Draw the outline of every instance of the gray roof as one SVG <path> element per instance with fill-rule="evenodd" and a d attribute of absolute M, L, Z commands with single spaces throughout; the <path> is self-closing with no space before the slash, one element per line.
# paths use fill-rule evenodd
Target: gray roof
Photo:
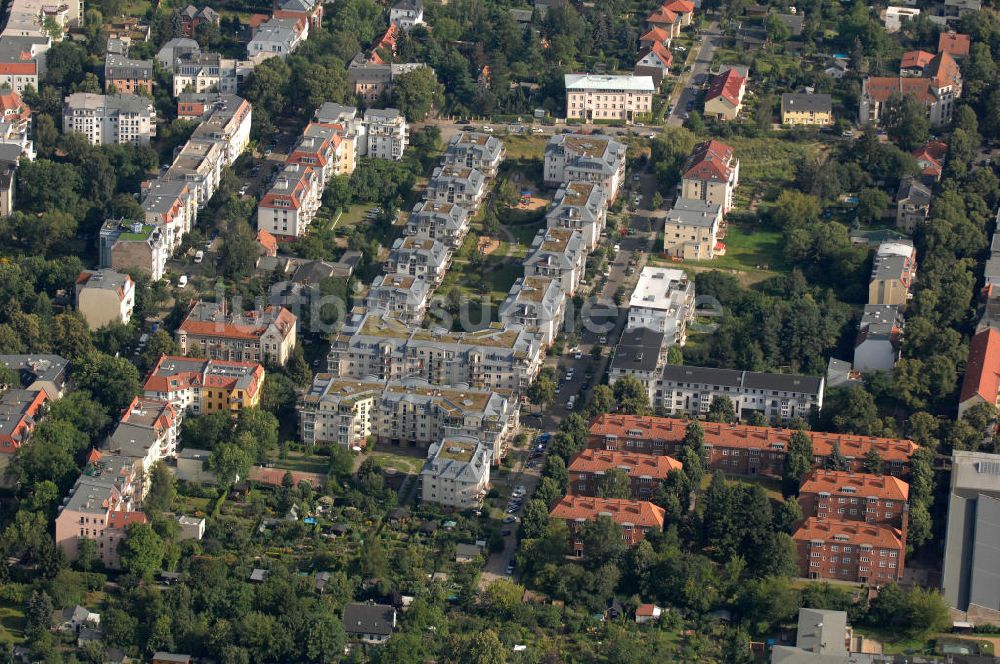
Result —
<path fill-rule="evenodd" d="M 356 107 L 342 105 L 332 102 L 325 102 L 315 111 L 315 117 L 316 121 L 324 123 L 337 123 L 352 120 L 356 118 L 358 112 Z"/>
<path fill-rule="evenodd" d="M 107 268 L 95 270 L 84 270 L 81 275 L 88 275 L 88 279 L 84 282 L 77 285 L 81 289 L 116 290 L 120 288 L 124 288 L 126 284 L 130 279 L 129 275 L 120 273 L 114 270 Z"/>
<path fill-rule="evenodd" d="M 0 362 L 7 368 L 18 373 L 21 379 L 21 386 L 28 389 L 40 381 L 54 383 L 60 387 L 65 384 L 68 361 L 62 357 L 52 354 L 9 354 L 0 356 Z"/>
<path fill-rule="evenodd" d="M 151 79 L 153 72 L 153 60 L 141 60 L 131 59 L 122 54 L 107 54 L 105 64 L 105 79 Z"/>
<path fill-rule="evenodd" d="M 822 390 L 823 378 L 813 376 L 756 372 L 727 369 L 667 364 L 660 375 L 664 381 L 746 389 L 759 389 L 816 395 Z"/>
<path fill-rule="evenodd" d="M 425 264 L 430 267 L 436 269 L 445 264 L 450 254 L 442 243 L 428 238 L 404 237 L 394 241 L 389 257 L 386 262 L 395 265 L 405 265 L 412 261 Z"/>
<path fill-rule="evenodd" d="M 422 278 L 399 275 L 379 275 L 374 280 L 369 290 L 367 303 L 372 310 L 381 310 L 398 298 L 403 300 L 405 305 L 411 307 L 419 307 L 425 303 L 429 294 L 430 288 L 426 281 Z"/>
<path fill-rule="evenodd" d="M 295 270 L 291 277 L 291 281 L 298 283 L 309 285 L 315 285 L 326 279 L 333 277 L 344 278 L 349 278 L 352 271 L 351 266 L 340 263 L 331 263 L 319 260 L 312 260 L 300 264 Z"/>
<path fill-rule="evenodd" d="M 512 286 L 507 297 L 500 306 L 499 315 L 501 320 L 505 320 L 510 317 L 520 317 L 525 316 L 534 317 L 542 313 L 547 320 L 552 320 L 563 301 L 564 295 L 559 280 L 542 277 L 519 277 Z M 542 293 L 540 298 L 535 295 L 540 289 Z"/>
<path fill-rule="evenodd" d="M 806 18 L 804 13 L 789 14 L 781 13 L 774 14 L 789 30 L 793 36 L 800 36 L 803 31 L 804 23 Z"/>
<path fill-rule="evenodd" d="M 177 453 L 177 457 L 181 459 L 199 461 L 207 460 L 211 456 L 211 452 L 212 451 L 194 448 L 184 448 Z"/>
<path fill-rule="evenodd" d="M 417 235 L 420 229 L 425 229 L 429 226 L 440 227 L 447 233 L 459 232 L 467 226 L 470 212 L 458 204 L 435 201 L 421 201 L 414 205 L 407 223 L 407 231 Z"/>
<path fill-rule="evenodd" d="M 144 114 L 155 116 L 156 111 L 151 99 L 145 96 L 130 94 L 115 94 L 105 95 L 77 92 L 65 97 L 64 104 L 67 110 L 86 109 L 101 110 L 121 113 Z"/>
<path fill-rule="evenodd" d="M 89 465 L 77 479 L 69 493 L 63 500 L 63 509 L 94 514 L 105 514 L 108 508 L 106 503 L 115 496 L 120 495 L 126 487 L 122 480 L 129 477 L 136 461 L 126 456 L 104 453 L 99 461 Z"/>
<path fill-rule="evenodd" d="M 913 177 L 906 177 L 901 180 L 896 195 L 897 202 L 901 202 L 905 201 L 914 206 L 925 206 L 930 204 L 932 198 L 932 194 L 930 189 L 918 179 Z"/>
<path fill-rule="evenodd" d="M 611 365 L 613 373 L 620 370 L 631 371 L 652 372 L 657 368 L 664 337 L 663 333 L 643 327 L 625 331 L 622 336 L 617 348 Z"/>
<path fill-rule="evenodd" d="M 865 305 L 859 326 L 859 330 L 865 331 L 865 338 L 889 338 L 895 330 L 902 328 L 903 324 L 903 318 L 901 308 L 897 305 L 871 304 Z"/>
<path fill-rule="evenodd" d="M 466 163 L 471 156 L 473 166 L 478 162 L 492 164 L 499 160 L 503 152 L 503 143 L 497 138 L 489 134 L 473 132 L 460 132 L 453 136 L 449 142 L 443 159 L 445 163 Z"/>
<path fill-rule="evenodd" d="M 666 222 L 690 226 L 709 228 L 718 222 L 721 214 L 721 205 L 708 203 L 699 199 L 689 199 L 681 198 L 676 201 L 672 209 L 667 213 Z"/>
<path fill-rule="evenodd" d="M 461 543 L 456 544 L 456 557 L 465 557 L 474 558 L 480 554 L 483 550 L 478 546 L 473 544 Z"/>
<path fill-rule="evenodd" d="M 24 153 L 22 146 L 15 143 L 0 143 L 0 164 L 17 164 L 20 158 Z"/>
<path fill-rule="evenodd" d="M 781 97 L 781 107 L 783 113 L 792 111 L 811 112 L 822 112 L 829 113 L 832 109 L 832 98 L 830 94 L 808 93 L 783 93 Z"/>
<path fill-rule="evenodd" d="M 431 197 L 440 189 L 446 190 L 450 187 L 467 195 L 476 195 L 485 189 L 485 177 L 482 172 L 476 169 L 452 164 L 446 164 L 435 169 L 427 186 L 426 196 Z"/>
<path fill-rule="evenodd" d="M 559 154 L 565 155 L 567 167 L 609 174 L 616 172 L 625 158 L 626 150 L 625 145 L 609 137 L 601 135 L 557 134 L 550 139 L 545 148 L 545 158 Z"/>
<path fill-rule="evenodd" d="M 801 649 L 820 654 L 841 655 L 847 654 L 846 640 L 847 626 L 847 615 L 845 611 L 822 610 L 803 607 L 799 610 L 796 646 Z"/>
<path fill-rule="evenodd" d="M 554 198 L 553 207 L 547 212 L 546 217 L 550 224 L 555 223 L 559 220 L 574 221 L 578 220 L 593 223 L 598 221 L 607 204 L 607 198 L 601 186 L 592 182 L 573 181 L 564 184 L 559 188 Z"/>
<path fill-rule="evenodd" d="M 478 438 L 470 436 L 448 436 L 438 443 L 432 444 L 428 451 L 428 456 L 420 475 L 431 475 L 437 478 L 463 482 L 474 485 L 479 483 L 489 471 L 492 454 L 490 447 L 481 443 Z M 447 453 L 454 451 L 460 452 L 471 450 L 468 460 L 455 458 Z"/>
<path fill-rule="evenodd" d="M 379 121 L 380 122 L 391 122 L 400 118 L 401 114 L 398 109 L 390 108 L 383 109 L 367 109 L 364 114 L 364 118 L 365 122 Z"/>
<path fill-rule="evenodd" d="M 375 634 L 387 636 L 392 634 L 395 618 L 395 610 L 392 606 L 369 603 L 349 603 L 344 606 L 342 619 L 345 630 L 348 634 Z"/>

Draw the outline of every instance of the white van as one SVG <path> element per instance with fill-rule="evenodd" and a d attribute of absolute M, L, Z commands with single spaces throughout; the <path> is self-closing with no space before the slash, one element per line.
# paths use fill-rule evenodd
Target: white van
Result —
<path fill-rule="evenodd" d="M 202 250 L 198 250 L 195 255 L 194 258 L 194 263 L 200 263 L 203 261 L 204 257 L 204 251 Z"/>
<path fill-rule="evenodd" d="M 575 395 L 570 397 L 568 401 L 566 406 L 567 410 L 573 410 L 576 401 L 576 397 Z"/>
<path fill-rule="evenodd" d="M 186 275 L 181 275 L 178 280 L 178 287 L 180 288 L 184 288 L 187 286 L 188 282 L 188 276 Z"/>

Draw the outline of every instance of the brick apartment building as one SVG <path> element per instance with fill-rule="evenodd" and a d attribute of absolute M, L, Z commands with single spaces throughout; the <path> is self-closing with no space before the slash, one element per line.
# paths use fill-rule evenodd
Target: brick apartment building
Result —
<path fill-rule="evenodd" d="M 898 478 L 873 474 L 820 470 L 816 470 L 807 477 L 800 488 L 799 500 L 804 516 L 863 522 L 888 526 L 900 530 L 905 541 L 908 525 L 908 506 L 909 484 Z"/>
<path fill-rule="evenodd" d="M 623 538 L 629 546 L 635 546 L 652 530 L 663 530 L 665 518 L 665 510 L 649 502 L 623 499 L 609 499 L 567 495 L 560 499 L 550 510 L 550 518 L 561 519 L 567 522 L 570 532 L 571 543 L 575 557 L 584 556 L 581 528 L 584 523 L 595 520 L 601 516 L 608 516 L 623 529 Z"/>
<path fill-rule="evenodd" d="M 902 580 L 905 559 L 905 539 L 900 530 L 887 526 L 835 519 L 809 517 L 793 535 L 799 556 L 801 576 L 813 579 L 824 579 L 880 585 Z"/>
<path fill-rule="evenodd" d="M 658 487 L 667 477 L 671 470 L 682 470 L 682 464 L 672 457 L 661 455 L 640 454 L 616 451 L 585 449 L 572 458 L 568 467 L 569 477 L 568 493 L 581 496 L 593 496 L 599 485 L 600 480 L 613 469 L 621 469 L 627 473 L 631 484 L 631 498 L 639 500 L 648 500 L 655 495 Z"/>
<path fill-rule="evenodd" d="M 708 467 L 713 471 L 721 470 L 731 475 L 764 475 L 780 477 L 789 440 L 795 430 L 779 428 L 702 422 Z M 588 448 L 661 455 L 679 456 L 688 422 L 680 419 L 605 414 L 595 419 L 591 424 Z M 835 445 L 839 445 L 840 452 L 851 464 L 851 471 L 862 472 L 865 454 L 872 449 L 877 450 L 884 462 L 886 473 L 895 476 L 906 476 L 909 459 L 919 446 L 908 440 L 816 432 L 806 432 L 812 440 L 815 466 L 820 466 L 825 458 L 832 453 Z"/>

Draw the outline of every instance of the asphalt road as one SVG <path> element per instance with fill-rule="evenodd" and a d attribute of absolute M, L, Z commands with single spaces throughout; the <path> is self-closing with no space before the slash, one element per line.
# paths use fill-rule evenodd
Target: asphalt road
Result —
<path fill-rule="evenodd" d="M 684 114 L 688 112 L 688 104 L 694 105 L 700 90 L 700 85 L 707 80 L 711 63 L 722 36 L 720 32 L 716 21 L 711 21 L 701 33 L 702 38 L 698 43 L 696 55 L 691 71 L 683 74 L 679 82 L 684 81 L 679 95 L 673 100 L 674 108 L 667 120 L 667 126 L 681 126 L 684 119 Z"/>

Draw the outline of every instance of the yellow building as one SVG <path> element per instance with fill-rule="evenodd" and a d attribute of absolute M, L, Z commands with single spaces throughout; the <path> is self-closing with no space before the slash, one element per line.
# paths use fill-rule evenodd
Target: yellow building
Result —
<path fill-rule="evenodd" d="M 167 401 L 181 412 L 189 411 L 194 414 L 203 414 L 228 410 L 234 414 L 244 408 L 258 407 L 266 372 L 260 363 L 201 359 L 163 355 L 147 378 L 143 389 L 145 397 Z"/>
<path fill-rule="evenodd" d="M 826 126 L 832 124 L 833 120 L 832 111 L 832 98 L 829 94 L 785 93 L 781 99 L 781 120 L 784 125 L 803 125 Z"/>

